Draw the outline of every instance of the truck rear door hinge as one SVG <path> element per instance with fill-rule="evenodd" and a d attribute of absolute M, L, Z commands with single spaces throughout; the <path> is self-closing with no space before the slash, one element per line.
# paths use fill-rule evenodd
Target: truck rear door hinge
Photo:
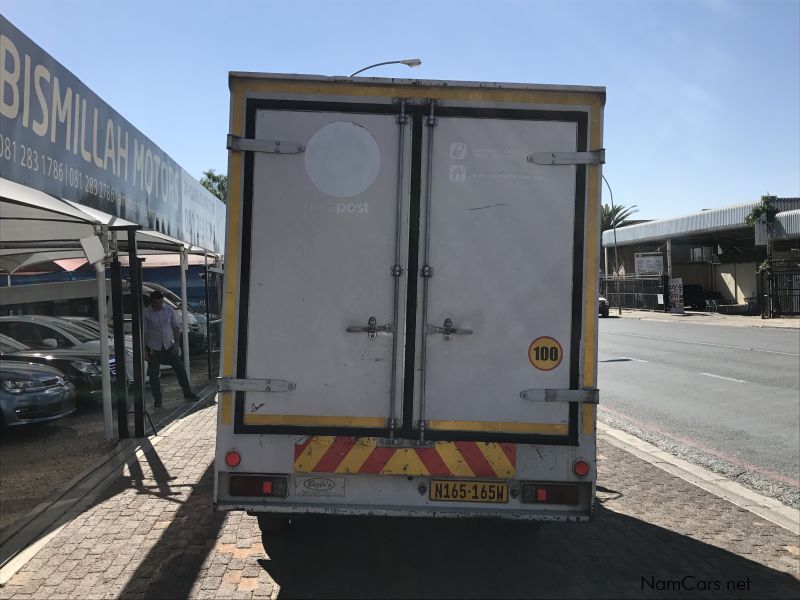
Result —
<path fill-rule="evenodd" d="M 531 154 L 527 156 L 527 161 L 534 164 L 541 165 L 596 165 L 605 164 L 605 148 L 599 150 L 584 152 L 539 152 Z"/>
<path fill-rule="evenodd" d="M 582 389 L 578 390 L 564 389 L 529 389 L 524 391 L 520 392 L 520 398 L 527 400 L 541 402 L 577 402 L 591 404 L 599 404 L 599 390 L 595 389 Z"/>
<path fill-rule="evenodd" d="M 277 379 L 245 379 L 227 378 L 219 377 L 217 380 L 217 390 L 220 392 L 236 392 L 240 391 L 247 392 L 288 392 L 296 389 L 296 384 L 285 380 Z"/>
<path fill-rule="evenodd" d="M 435 115 L 435 108 L 438 103 L 437 99 L 432 98 L 425 101 L 430 107 L 428 116 L 426 118 L 425 122 L 427 126 L 432 127 L 436 126 L 438 123 L 438 119 Z"/>
<path fill-rule="evenodd" d="M 262 139 L 242 138 L 228 133 L 227 140 L 227 149 L 232 151 L 253 152 L 276 154 L 296 154 L 305 152 L 305 146 L 296 142 L 284 140 L 274 140 Z"/>

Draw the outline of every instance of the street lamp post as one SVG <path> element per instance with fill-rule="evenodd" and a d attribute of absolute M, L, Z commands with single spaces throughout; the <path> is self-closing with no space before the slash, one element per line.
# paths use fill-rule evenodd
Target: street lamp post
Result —
<path fill-rule="evenodd" d="M 349 77 L 353 77 L 369 69 L 375 68 L 375 67 L 393 64 L 403 64 L 408 66 L 412 68 L 421 65 L 422 61 L 418 58 L 407 59 L 381 62 L 367 66 L 349 75 Z"/>
<path fill-rule="evenodd" d="M 614 210 L 614 206 L 613 193 L 609 184 L 604 175 L 601 175 L 604 182 L 605 182 L 610 194 L 612 211 L 612 220 L 611 222 L 613 231 L 614 243 L 614 252 L 615 274 L 614 280 L 615 282 L 615 290 L 617 293 L 618 315 L 622 316 L 621 301 L 621 295 L 619 291 L 619 280 L 618 276 L 619 266 L 617 248 L 616 223 L 616 219 L 613 212 Z"/>

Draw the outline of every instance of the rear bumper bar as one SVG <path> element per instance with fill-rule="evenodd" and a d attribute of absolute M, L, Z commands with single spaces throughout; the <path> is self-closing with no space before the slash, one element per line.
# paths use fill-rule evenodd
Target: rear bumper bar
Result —
<path fill-rule="evenodd" d="M 404 517 L 497 519 L 510 520 L 565 522 L 584 522 L 593 520 L 594 516 L 591 508 L 579 511 L 533 510 L 500 510 L 489 508 L 476 508 L 472 507 L 435 509 L 426 507 L 367 506 L 350 505 L 324 506 L 317 504 L 302 504 L 282 505 L 242 502 L 234 503 L 217 503 L 214 507 L 216 511 L 224 512 L 241 510 L 253 515 L 259 514 L 288 515 L 307 514 L 353 516 Z"/>

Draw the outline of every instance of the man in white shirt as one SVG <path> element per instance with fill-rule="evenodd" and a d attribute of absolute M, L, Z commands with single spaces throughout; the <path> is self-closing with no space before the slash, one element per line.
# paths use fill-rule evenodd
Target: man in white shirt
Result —
<path fill-rule="evenodd" d="M 180 338 L 180 332 L 179 323 L 175 312 L 170 305 L 164 305 L 164 297 L 162 292 L 156 290 L 150 294 L 150 304 L 143 312 L 143 323 L 146 361 L 148 361 L 148 374 L 155 407 L 162 407 L 162 397 L 159 377 L 161 364 L 169 364 L 175 372 L 184 394 L 184 398 L 190 401 L 195 401 L 199 398 L 192 390 L 182 361 L 179 354 L 179 346 L 176 341 Z"/>

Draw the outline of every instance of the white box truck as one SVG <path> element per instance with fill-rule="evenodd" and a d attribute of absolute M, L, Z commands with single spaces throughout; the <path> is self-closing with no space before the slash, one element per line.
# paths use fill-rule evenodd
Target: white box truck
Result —
<path fill-rule="evenodd" d="M 600 193 L 604 88 L 588 87 L 232 73 L 223 348 L 219 393 L 214 502 L 217 510 L 242 510 L 258 515 L 263 528 L 299 513 L 584 521 L 593 516 L 596 474 L 596 387 Z"/>

